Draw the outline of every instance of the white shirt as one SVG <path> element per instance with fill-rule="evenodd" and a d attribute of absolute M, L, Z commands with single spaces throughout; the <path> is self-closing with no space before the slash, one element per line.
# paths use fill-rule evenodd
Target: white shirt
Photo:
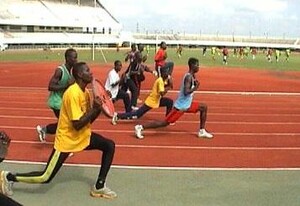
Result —
<path fill-rule="evenodd" d="M 114 70 L 116 69 L 112 69 L 108 74 L 108 76 L 106 80 L 105 85 L 106 90 L 109 90 L 111 93 L 113 99 L 116 98 L 117 95 L 119 90 L 119 85 L 118 85 L 114 87 L 110 86 L 113 84 L 114 84 L 120 80 L 119 74 Z"/>

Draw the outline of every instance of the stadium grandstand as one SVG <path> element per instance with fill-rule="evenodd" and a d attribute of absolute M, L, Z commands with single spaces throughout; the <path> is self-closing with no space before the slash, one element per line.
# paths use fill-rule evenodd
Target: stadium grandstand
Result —
<path fill-rule="evenodd" d="M 77 44 L 82 45 L 95 43 L 96 44 L 114 44 L 119 43 L 119 37 L 122 26 L 106 9 L 99 1 L 95 0 L 0 0 L 0 43 L 11 47 L 25 45 L 49 45 L 64 44 L 68 45 L 73 44 Z"/>
<path fill-rule="evenodd" d="M 158 45 L 161 41 L 165 41 L 169 45 L 183 45 L 191 47 L 206 46 L 248 47 L 265 48 L 281 48 L 300 49 L 300 43 L 299 39 L 279 38 L 266 37 L 219 35 L 190 34 L 182 33 L 171 34 L 159 33 L 135 33 L 127 32 L 122 30 L 122 25 L 105 7 L 100 0 L 0 0 L 0 46 L 1 50 L 8 48 L 48 48 L 63 47 L 71 45 L 75 47 L 89 47 L 92 45 L 102 47 L 106 46 L 110 47 L 114 47 L 118 45 L 129 45 L 132 43 L 139 43 L 151 45 Z"/>
<path fill-rule="evenodd" d="M 280 48 L 300 49 L 299 38 L 280 38 L 272 37 L 240 36 L 222 35 L 184 34 L 163 34 L 151 33 L 153 34 L 147 33 L 145 34 L 141 33 L 132 34 L 135 41 L 135 43 L 150 44 L 157 44 L 157 42 L 164 41 L 169 45 L 184 45 L 192 47 L 203 46 L 213 46 L 220 47 L 224 46 L 231 47 L 245 47 L 268 48 Z"/>

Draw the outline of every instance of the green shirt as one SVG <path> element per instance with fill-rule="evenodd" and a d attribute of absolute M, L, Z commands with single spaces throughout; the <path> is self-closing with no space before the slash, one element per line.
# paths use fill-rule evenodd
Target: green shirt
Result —
<path fill-rule="evenodd" d="M 53 109 L 60 110 L 62 102 L 63 92 L 64 94 L 65 89 L 63 90 L 55 91 L 51 91 L 49 96 L 48 99 L 48 106 Z M 61 78 L 58 83 L 58 84 L 66 88 L 70 79 L 71 79 L 71 75 L 70 73 L 64 64 L 58 67 L 61 70 L 62 74 Z"/>

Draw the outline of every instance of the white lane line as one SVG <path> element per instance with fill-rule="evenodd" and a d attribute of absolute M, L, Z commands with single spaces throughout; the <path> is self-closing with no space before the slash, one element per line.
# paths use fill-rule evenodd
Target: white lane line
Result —
<path fill-rule="evenodd" d="M 248 146 L 250 147 L 230 146 L 232 147 L 226 146 L 177 146 L 167 145 L 149 145 L 121 144 L 116 144 L 116 147 L 121 148 L 131 148 L 138 149 L 136 148 L 147 149 L 169 149 L 174 150 L 172 149 L 189 150 L 264 150 L 262 151 L 269 150 L 300 150 L 300 147 L 256 147 Z M 38 141 L 23 141 L 13 140 L 10 142 L 18 144 L 39 144 L 43 145 L 44 144 L 53 145 L 53 142 L 50 142 L 42 143 Z"/>
<path fill-rule="evenodd" d="M 193 93 L 200 94 L 208 94 L 219 95 L 217 94 L 226 95 L 255 95 L 274 96 L 300 96 L 300 93 L 296 92 L 261 92 L 257 91 L 249 92 L 245 92 L 227 91 L 196 91 Z M 12 87 L 0 86 L 0 90 L 2 89 L 5 91 L 0 91 L 1 92 L 6 92 L 4 93 L 10 92 L 6 90 L 15 90 L 18 92 L 23 92 L 20 90 L 39 91 L 47 93 L 49 93 L 48 92 L 47 88 L 43 87 Z M 170 93 L 178 93 L 178 90 L 171 90 L 167 92 Z M 152 90 L 141 90 L 142 93 L 148 93 Z"/>
<path fill-rule="evenodd" d="M 212 134 L 216 135 L 225 136 L 300 136 L 300 133 L 296 132 L 292 132 L 288 133 L 288 132 L 283 133 L 279 133 L 269 132 L 271 133 L 266 132 L 260 133 L 262 132 L 255 133 L 254 131 L 253 133 L 249 132 L 241 132 L 243 133 L 237 132 L 215 132 Z M 158 130 L 154 131 L 152 130 L 148 130 L 144 132 L 146 133 L 144 134 L 171 134 L 190 135 L 194 135 L 195 133 L 196 132 L 178 131 L 166 131 Z M 134 130 L 109 130 L 97 129 L 93 129 L 93 131 L 97 132 L 110 133 L 114 133 L 112 134 L 119 133 L 123 133 L 121 134 L 128 133 L 133 134 L 134 132 Z M 0 125 L 0 128 L 3 129 L 16 129 L 21 130 L 19 129 L 28 130 L 35 130 L 35 128 L 33 127 L 22 127 L 10 126 L 6 126 Z"/>
<path fill-rule="evenodd" d="M 258 114 L 234 113 L 217 113 L 211 112 L 207 115 L 212 116 L 240 116 L 259 117 L 287 117 L 285 116 L 292 117 L 300 117 L 300 114 L 292 113 L 294 114 L 273 114 L 275 113 L 269 114 L 264 114 L 260 113 Z M 37 119 L 56 119 L 56 118 L 48 116 L 38 116 L 20 115 L 2 115 L 4 114 L 0 115 L 0 118 L 10 118 L 14 119 L 21 118 L 26 119 L 30 118 Z M 166 113 L 164 112 L 157 112 L 153 111 L 154 112 L 147 113 L 146 115 L 163 115 Z M 42 111 L 47 111 L 51 112 L 47 109 L 36 109 L 34 110 Z M 195 114 L 185 114 L 185 116 L 195 116 Z M 21 110 L 32 110 L 34 109 L 25 109 L 25 108 Z M 102 116 L 96 120 L 100 120 L 103 115 Z M 108 117 L 107 119 L 106 117 L 105 120 L 109 121 Z M 126 120 L 119 120 L 122 121 L 128 121 Z"/>
<path fill-rule="evenodd" d="M 299 167 L 292 168 L 292 167 L 287 168 L 281 167 L 272 167 L 266 168 L 258 167 L 246 168 L 248 167 L 243 168 L 225 167 L 227 168 L 217 167 L 179 167 L 147 166 L 137 166 L 117 165 L 112 165 L 112 168 L 118 169 L 139 170 L 168 170 L 175 171 L 173 170 L 184 171 L 300 171 Z M 8 160 L 4 160 L 4 163 L 16 164 L 35 165 L 46 165 L 46 162 L 26 161 Z M 86 168 L 99 168 L 99 164 L 86 164 L 68 163 L 64 163 L 65 166 L 75 167 Z"/>

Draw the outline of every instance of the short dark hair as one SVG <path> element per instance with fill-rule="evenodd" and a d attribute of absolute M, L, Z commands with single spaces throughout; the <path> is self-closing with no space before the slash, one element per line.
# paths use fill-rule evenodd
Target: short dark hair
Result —
<path fill-rule="evenodd" d="M 77 52 L 75 49 L 71 48 L 70 48 L 66 50 L 65 53 L 65 58 L 66 60 L 68 56 L 69 57 L 72 52 Z"/>
<path fill-rule="evenodd" d="M 122 63 L 120 60 L 115 60 L 114 65 L 115 66 L 117 66 L 117 64 Z"/>
<path fill-rule="evenodd" d="M 188 62 L 188 66 L 191 67 L 191 66 L 196 64 L 200 62 L 199 61 L 197 58 L 192 57 L 190 58 L 189 58 Z"/>
<path fill-rule="evenodd" d="M 77 62 L 79 63 L 75 63 L 75 65 L 73 67 L 72 74 L 75 79 L 78 79 L 79 78 L 78 74 L 83 71 L 84 67 L 85 65 L 86 67 L 86 62 Z"/>
<path fill-rule="evenodd" d="M 132 43 L 131 48 L 136 48 L 136 44 L 134 43 Z"/>
<path fill-rule="evenodd" d="M 169 68 L 164 66 L 165 67 L 161 67 L 160 69 L 160 73 L 163 74 L 164 74 L 169 72 Z"/>

